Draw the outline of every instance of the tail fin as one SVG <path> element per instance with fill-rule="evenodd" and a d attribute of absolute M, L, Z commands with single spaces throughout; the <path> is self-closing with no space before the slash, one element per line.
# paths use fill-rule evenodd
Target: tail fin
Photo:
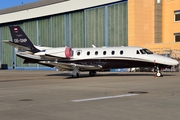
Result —
<path fill-rule="evenodd" d="M 18 44 L 18 45 L 26 47 L 30 49 L 29 51 L 35 53 L 41 51 L 39 50 L 34 46 L 30 40 L 19 26 L 11 26 L 9 27 L 10 29 L 11 34 L 13 42 L 13 43 Z"/>

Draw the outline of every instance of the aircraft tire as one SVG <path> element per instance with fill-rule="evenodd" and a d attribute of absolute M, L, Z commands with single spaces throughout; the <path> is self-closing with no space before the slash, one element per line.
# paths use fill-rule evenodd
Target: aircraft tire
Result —
<path fill-rule="evenodd" d="M 77 78 L 80 76 L 78 72 L 76 75 L 76 79 Z"/>
<path fill-rule="evenodd" d="M 96 71 L 89 71 L 89 76 L 95 76 L 96 75 Z"/>
<path fill-rule="evenodd" d="M 159 77 L 163 77 L 162 73 L 160 72 L 156 72 L 156 76 Z"/>
<path fill-rule="evenodd" d="M 79 73 L 76 73 L 76 75 L 72 75 L 73 78 L 78 78 L 80 76 Z"/>

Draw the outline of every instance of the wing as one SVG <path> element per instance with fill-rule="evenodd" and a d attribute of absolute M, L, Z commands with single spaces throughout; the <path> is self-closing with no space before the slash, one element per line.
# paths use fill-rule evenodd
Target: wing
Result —
<path fill-rule="evenodd" d="M 74 68 L 75 67 L 76 67 L 80 70 L 84 71 L 88 70 L 86 71 L 91 70 L 98 70 L 102 69 L 102 66 L 100 65 L 84 65 L 72 63 L 68 63 L 58 62 L 45 61 L 41 61 L 39 62 L 46 65 L 50 65 L 55 67 L 59 69 L 60 67 L 60 70 L 73 70 Z"/>

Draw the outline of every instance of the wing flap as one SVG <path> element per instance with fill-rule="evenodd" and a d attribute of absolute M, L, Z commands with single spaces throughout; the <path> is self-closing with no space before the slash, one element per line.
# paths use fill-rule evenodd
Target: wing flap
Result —
<path fill-rule="evenodd" d="M 68 63 L 58 62 L 44 61 L 39 62 L 41 63 L 49 65 L 52 65 L 57 68 L 60 69 L 58 68 L 65 70 L 73 70 L 74 68 L 75 67 L 76 67 L 80 70 L 98 70 L 102 69 L 102 66 L 100 65 L 84 65 L 72 63 Z"/>

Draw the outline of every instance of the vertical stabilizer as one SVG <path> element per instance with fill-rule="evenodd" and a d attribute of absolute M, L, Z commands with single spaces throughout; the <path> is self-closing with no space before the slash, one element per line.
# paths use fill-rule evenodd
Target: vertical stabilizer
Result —
<path fill-rule="evenodd" d="M 10 26 L 10 28 L 9 26 L 10 30 L 13 42 L 16 44 L 26 47 L 30 49 L 29 51 L 35 53 L 41 51 L 39 50 L 35 47 L 27 36 L 19 26 Z"/>

